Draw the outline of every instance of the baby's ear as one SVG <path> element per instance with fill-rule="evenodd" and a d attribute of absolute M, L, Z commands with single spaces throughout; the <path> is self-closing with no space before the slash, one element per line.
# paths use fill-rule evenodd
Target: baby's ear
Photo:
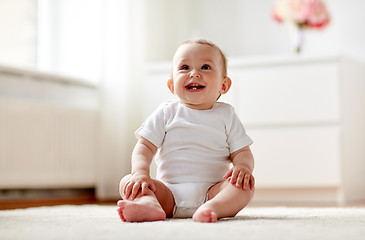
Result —
<path fill-rule="evenodd" d="M 167 85 L 170 90 L 172 94 L 175 94 L 174 87 L 174 83 L 172 79 L 170 79 L 167 81 Z"/>
<path fill-rule="evenodd" d="M 225 77 L 222 84 L 221 91 L 220 89 L 220 94 L 223 94 L 227 93 L 231 86 L 231 82 L 232 83 L 230 78 L 229 77 Z"/>

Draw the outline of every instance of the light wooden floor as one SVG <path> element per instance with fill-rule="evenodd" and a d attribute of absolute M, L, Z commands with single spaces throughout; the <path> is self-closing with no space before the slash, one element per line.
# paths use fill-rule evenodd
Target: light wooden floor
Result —
<path fill-rule="evenodd" d="M 32 207 L 49 206 L 62 205 L 69 204 L 73 205 L 92 204 L 98 204 L 98 203 L 102 204 L 102 202 L 98 202 L 95 198 L 94 196 L 79 196 L 75 197 L 71 197 L 43 198 L 38 198 L 22 200 L 0 200 L 0 210 L 9 209 L 27 208 Z"/>

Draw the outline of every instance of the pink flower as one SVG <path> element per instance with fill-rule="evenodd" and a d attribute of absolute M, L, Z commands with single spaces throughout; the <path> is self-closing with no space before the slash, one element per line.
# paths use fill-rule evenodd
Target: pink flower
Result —
<path fill-rule="evenodd" d="M 279 22 L 288 21 L 295 23 L 298 27 L 303 28 L 316 28 L 320 29 L 325 27 L 329 22 L 330 18 L 325 5 L 321 0 L 278 0 L 276 4 L 274 5 L 272 13 L 274 19 Z"/>

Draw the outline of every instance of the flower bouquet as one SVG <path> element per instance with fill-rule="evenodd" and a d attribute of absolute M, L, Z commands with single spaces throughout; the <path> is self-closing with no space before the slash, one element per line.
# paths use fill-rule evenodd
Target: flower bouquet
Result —
<path fill-rule="evenodd" d="M 302 47 L 303 41 L 303 29 L 322 29 L 327 26 L 330 20 L 328 12 L 324 3 L 320 0 L 278 0 L 273 8 L 272 15 L 275 20 L 280 23 L 285 21 L 294 23 L 298 30 L 298 34 L 296 50 L 297 53 L 300 53 Z"/>

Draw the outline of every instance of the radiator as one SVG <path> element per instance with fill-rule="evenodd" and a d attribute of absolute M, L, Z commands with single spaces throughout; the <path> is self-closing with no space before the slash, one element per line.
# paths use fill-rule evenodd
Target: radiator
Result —
<path fill-rule="evenodd" d="M 90 187 L 96 186 L 95 171 L 98 125 L 98 115 L 96 109 L 85 109 L 42 102 L 5 98 L 0 98 L 0 189 L 19 188 L 45 188 Z"/>

